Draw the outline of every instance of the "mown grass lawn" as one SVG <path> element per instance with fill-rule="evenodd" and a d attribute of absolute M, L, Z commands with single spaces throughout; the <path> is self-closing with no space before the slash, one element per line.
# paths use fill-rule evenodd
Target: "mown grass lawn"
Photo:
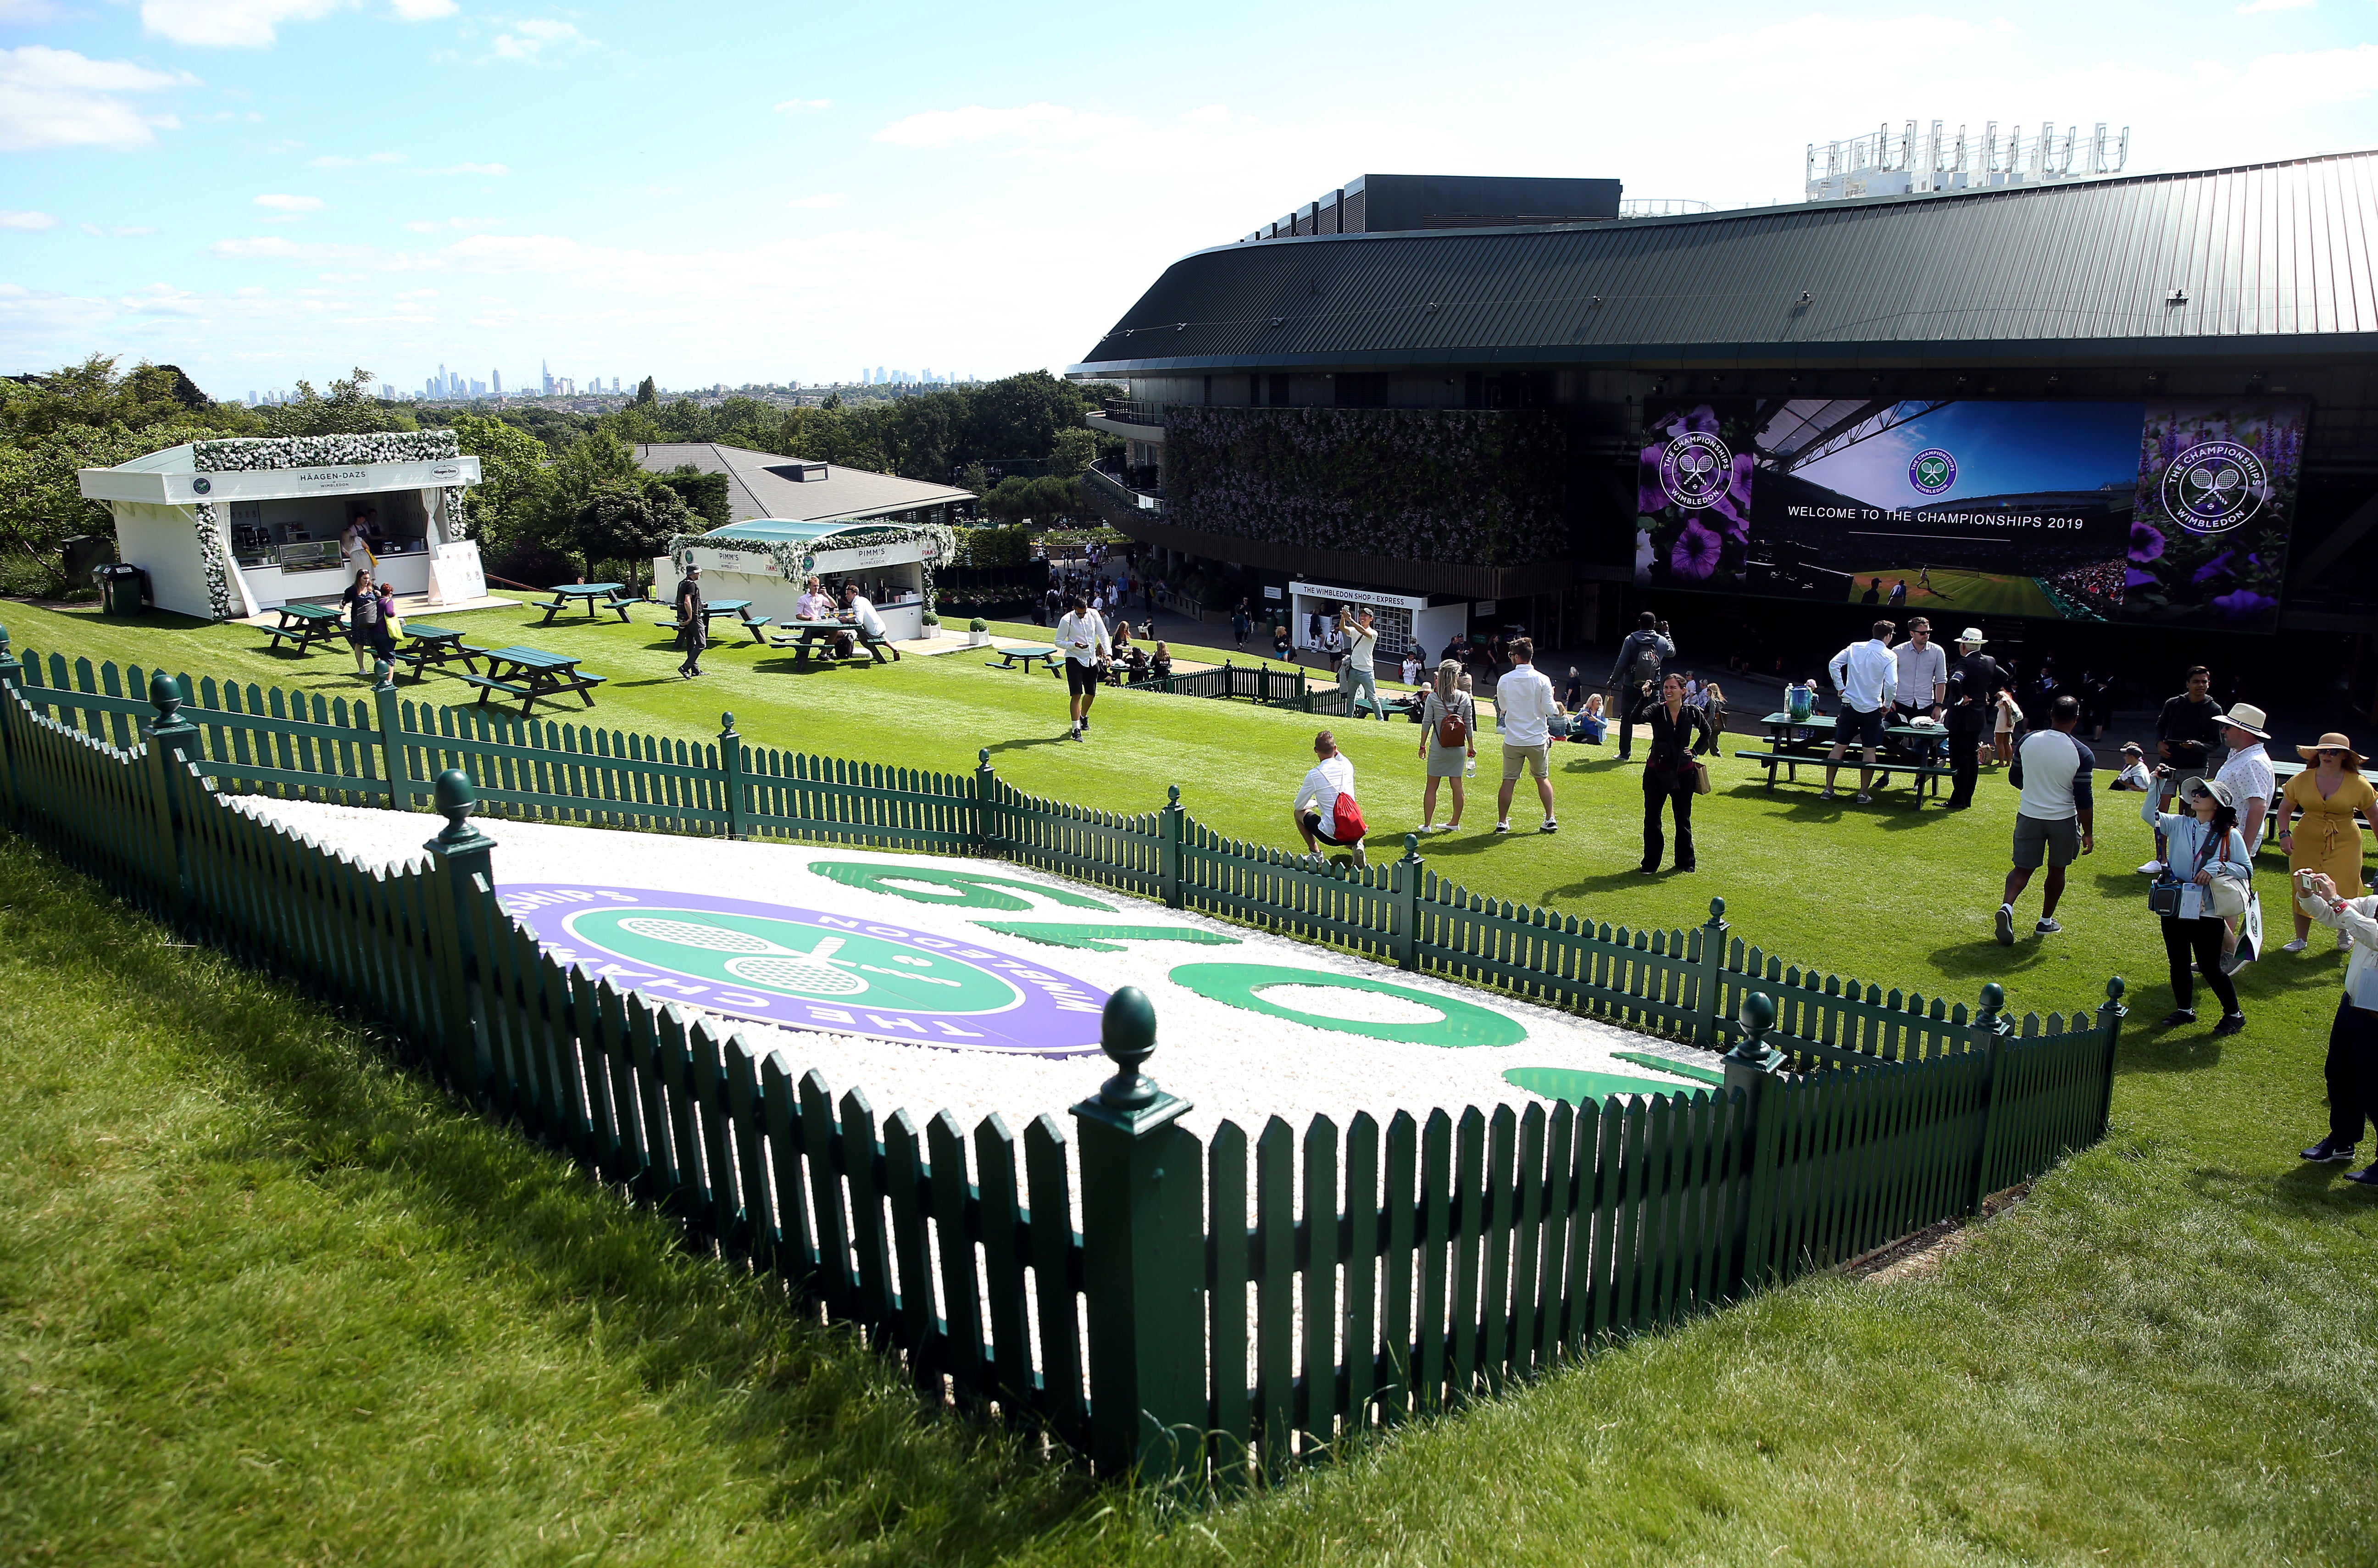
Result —
<path fill-rule="evenodd" d="M 2233 1039 L 2154 1026 L 2170 1004 L 2142 893 L 2145 829 L 2102 797 L 2099 852 L 2078 866 L 2060 937 L 2001 950 L 1989 936 L 2013 793 L 1991 776 L 1967 814 L 1821 805 L 1808 788 L 1764 792 L 1732 764 L 1703 807 L 1700 875 L 1636 878 L 1637 778 L 1601 752 L 1564 750 L 1561 836 L 1490 839 L 1483 808 L 1424 852 L 1471 887 L 1627 924 L 1692 923 L 1723 893 L 1737 932 L 1794 960 L 1961 999 L 2000 978 L 2020 1007 L 2088 1007 L 2115 972 L 2132 983 L 2111 1138 L 2045 1180 L 1930 1278 L 1887 1285 L 1823 1277 L 1602 1356 L 1584 1369 L 1386 1442 L 1268 1497 L 1162 1519 L 993 1433 L 918 1411 L 883 1361 L 669 1245 L 662 1228 L 382 1066 L 366 1035 L 126 915 L 21 845 L 0 861 L 0 1561 L 438 1561 L 2351 1562 L 2378 1561 L 2366 1464 L 2378 1438 L 2378 1201 L 2292 1157 L 2324 1125 L 2319 1064 L 2339 971 L 2334 954 L 2269 959 L 2240 977 L 2251 1028 Z M 1177 780 L 1192 811 L 1222 830 L 1279 843 L 1313 721 L 1221 703 L 1109 693 L 1087 745 L 1068 743 L 1054 681 L 984 669 L 978 655 L 795 675 L 777 651 L 721 643 L 692 683 L 650 624 L 527 628 L 523 610 L 458 617 L 473 639 L 568 649 L 611 677 L 594 716 L 615 727 L 706 736 L 727 707 L 752 742 L 956 770 L 982 745 L 1025 788 L 1103 806 L 1147 810 Z M 360 691 L 342 656 L 272 657 L 253 630 L 111 622 L 8 605 L 0 615 L 18 645 L 317 689 Z M 1375 825 L 1417 820 L 1411 727 L 1340 723 Z"/>

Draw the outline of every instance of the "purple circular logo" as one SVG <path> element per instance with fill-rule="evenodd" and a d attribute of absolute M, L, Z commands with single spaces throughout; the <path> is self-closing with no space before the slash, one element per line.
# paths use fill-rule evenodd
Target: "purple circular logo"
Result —
<path fill-rule="evenodd" d="M 1097 1054 L 1106 991 L 1039 963 L 970 940 L 870 919 L 699 894 L 595 886 L 536 884 L 503 887 L 498 902 L 556 958 L 657 1002 L 671 1000 L 779 1027 L 860 1035 L 921 1045 L 1063 1057 Z"/>
<path fill-rule="evenodd" d="M 1909 480 L 1914 488 L 1928 497 L 1937 497 L 1954 486 L 1957 476 L 1957 464 L 1952 454 L 1940 448 L 1928 448 L 1916 453 L 1910 463 L 1908 472 Z"/>

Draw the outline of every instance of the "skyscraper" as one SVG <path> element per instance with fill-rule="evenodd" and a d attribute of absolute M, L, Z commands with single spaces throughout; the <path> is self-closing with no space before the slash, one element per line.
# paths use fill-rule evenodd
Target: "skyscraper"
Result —
<path fill-rule="evenodd" d="M 493 395 L 499 399 L 503 396 L 503 385 L 499 369 L 491 370 Z"/>
<path fill-rule="evenodd" d="M 542 390 L 542 395 L 553 395 L 555 389 L 554 380 L 549 369 L 549 363 L 540 360 L 540 368 Z"/>

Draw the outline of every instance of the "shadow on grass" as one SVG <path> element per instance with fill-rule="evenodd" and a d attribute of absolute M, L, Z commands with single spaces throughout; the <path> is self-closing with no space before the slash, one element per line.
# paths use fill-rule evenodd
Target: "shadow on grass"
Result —
<path fill-rule="evenodd" d="M 1016 738 L 992 743 L 983 749 L 994 754 L 1053 745 L 1062 745 L 1068 742 L 1071 732 L 1070 728 L 1051 736 Z"/>
<path fill-rule="evenodd" d="M 280 1167 L 337 1205 L 368 1204 L 424 1223 L 474 1275 L 524 1300 L 482 1302 L 483 1310 L 519 1310 L 529 1327 L 642 1384 L 666 1424 L 654 1450 L 743 1472 L 756 1495 L 753 1514 L 804 1535 L 823 1555 L 953 1562 L 1004 1558 L 1063 1527 L 1092 1489 L 1080 1469 L 1042 1457 L 1037 1439 L 922 1403 L 895 1360 L 871 1351 L 856 1330 L 823 1323 L 775 1283 L 686 1248 L 673 1222 L 590 1181 L 578 1166 L 510 1128 L 464 1113 L 414 1071 L 394 1066 L 372 1030 L 318 1007 L 282 983 L 161 940 L 162 929 L 24 842 L 0 838 L 0 900 L 19 911 L 48 909 L 18 957 L 68 965 L 159 1042 L 175 1076 L 208 1082 L 210 1093 L 256 1107 L 234 1136 L 193 1147 L 185 1158 L 237 1168 Z M 569 1395 L 556 1387 L 552 1417 L 522 1399 L 526 1425 L 566 1415 Z M 637 1474 L 643 1464 L 624 1451 L 609 1456 L 619 1474 Z"/>

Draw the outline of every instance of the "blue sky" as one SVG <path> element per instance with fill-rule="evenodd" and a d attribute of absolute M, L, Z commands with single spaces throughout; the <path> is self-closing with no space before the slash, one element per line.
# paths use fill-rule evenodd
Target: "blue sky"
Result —
<path fill-rule="evenodd" d="M 1235 237 L 1362 171 L 1617 175 L 1632 195 L 1737 203 L 1798 199 L 1804 146 L 1904 120 L 2133 126 L 2132 168 L 2182 168 L 2378 145 L 2378 5 L 2370 0 L 2012 6 L 1946 15 L 1884 6 L 1474 5 L 1133 6 L 480 5 L 477 0 L 0 0 L 0 370 L 39 369 L 96 351 L 179 363 L 219 396 L 366 368 L 413 389 L 441 361 L 474 374 L 657 375 L 665 385 L 855 377 L 861 365 L 994 375 L 1076 359 L 1171 259 Z"/>

